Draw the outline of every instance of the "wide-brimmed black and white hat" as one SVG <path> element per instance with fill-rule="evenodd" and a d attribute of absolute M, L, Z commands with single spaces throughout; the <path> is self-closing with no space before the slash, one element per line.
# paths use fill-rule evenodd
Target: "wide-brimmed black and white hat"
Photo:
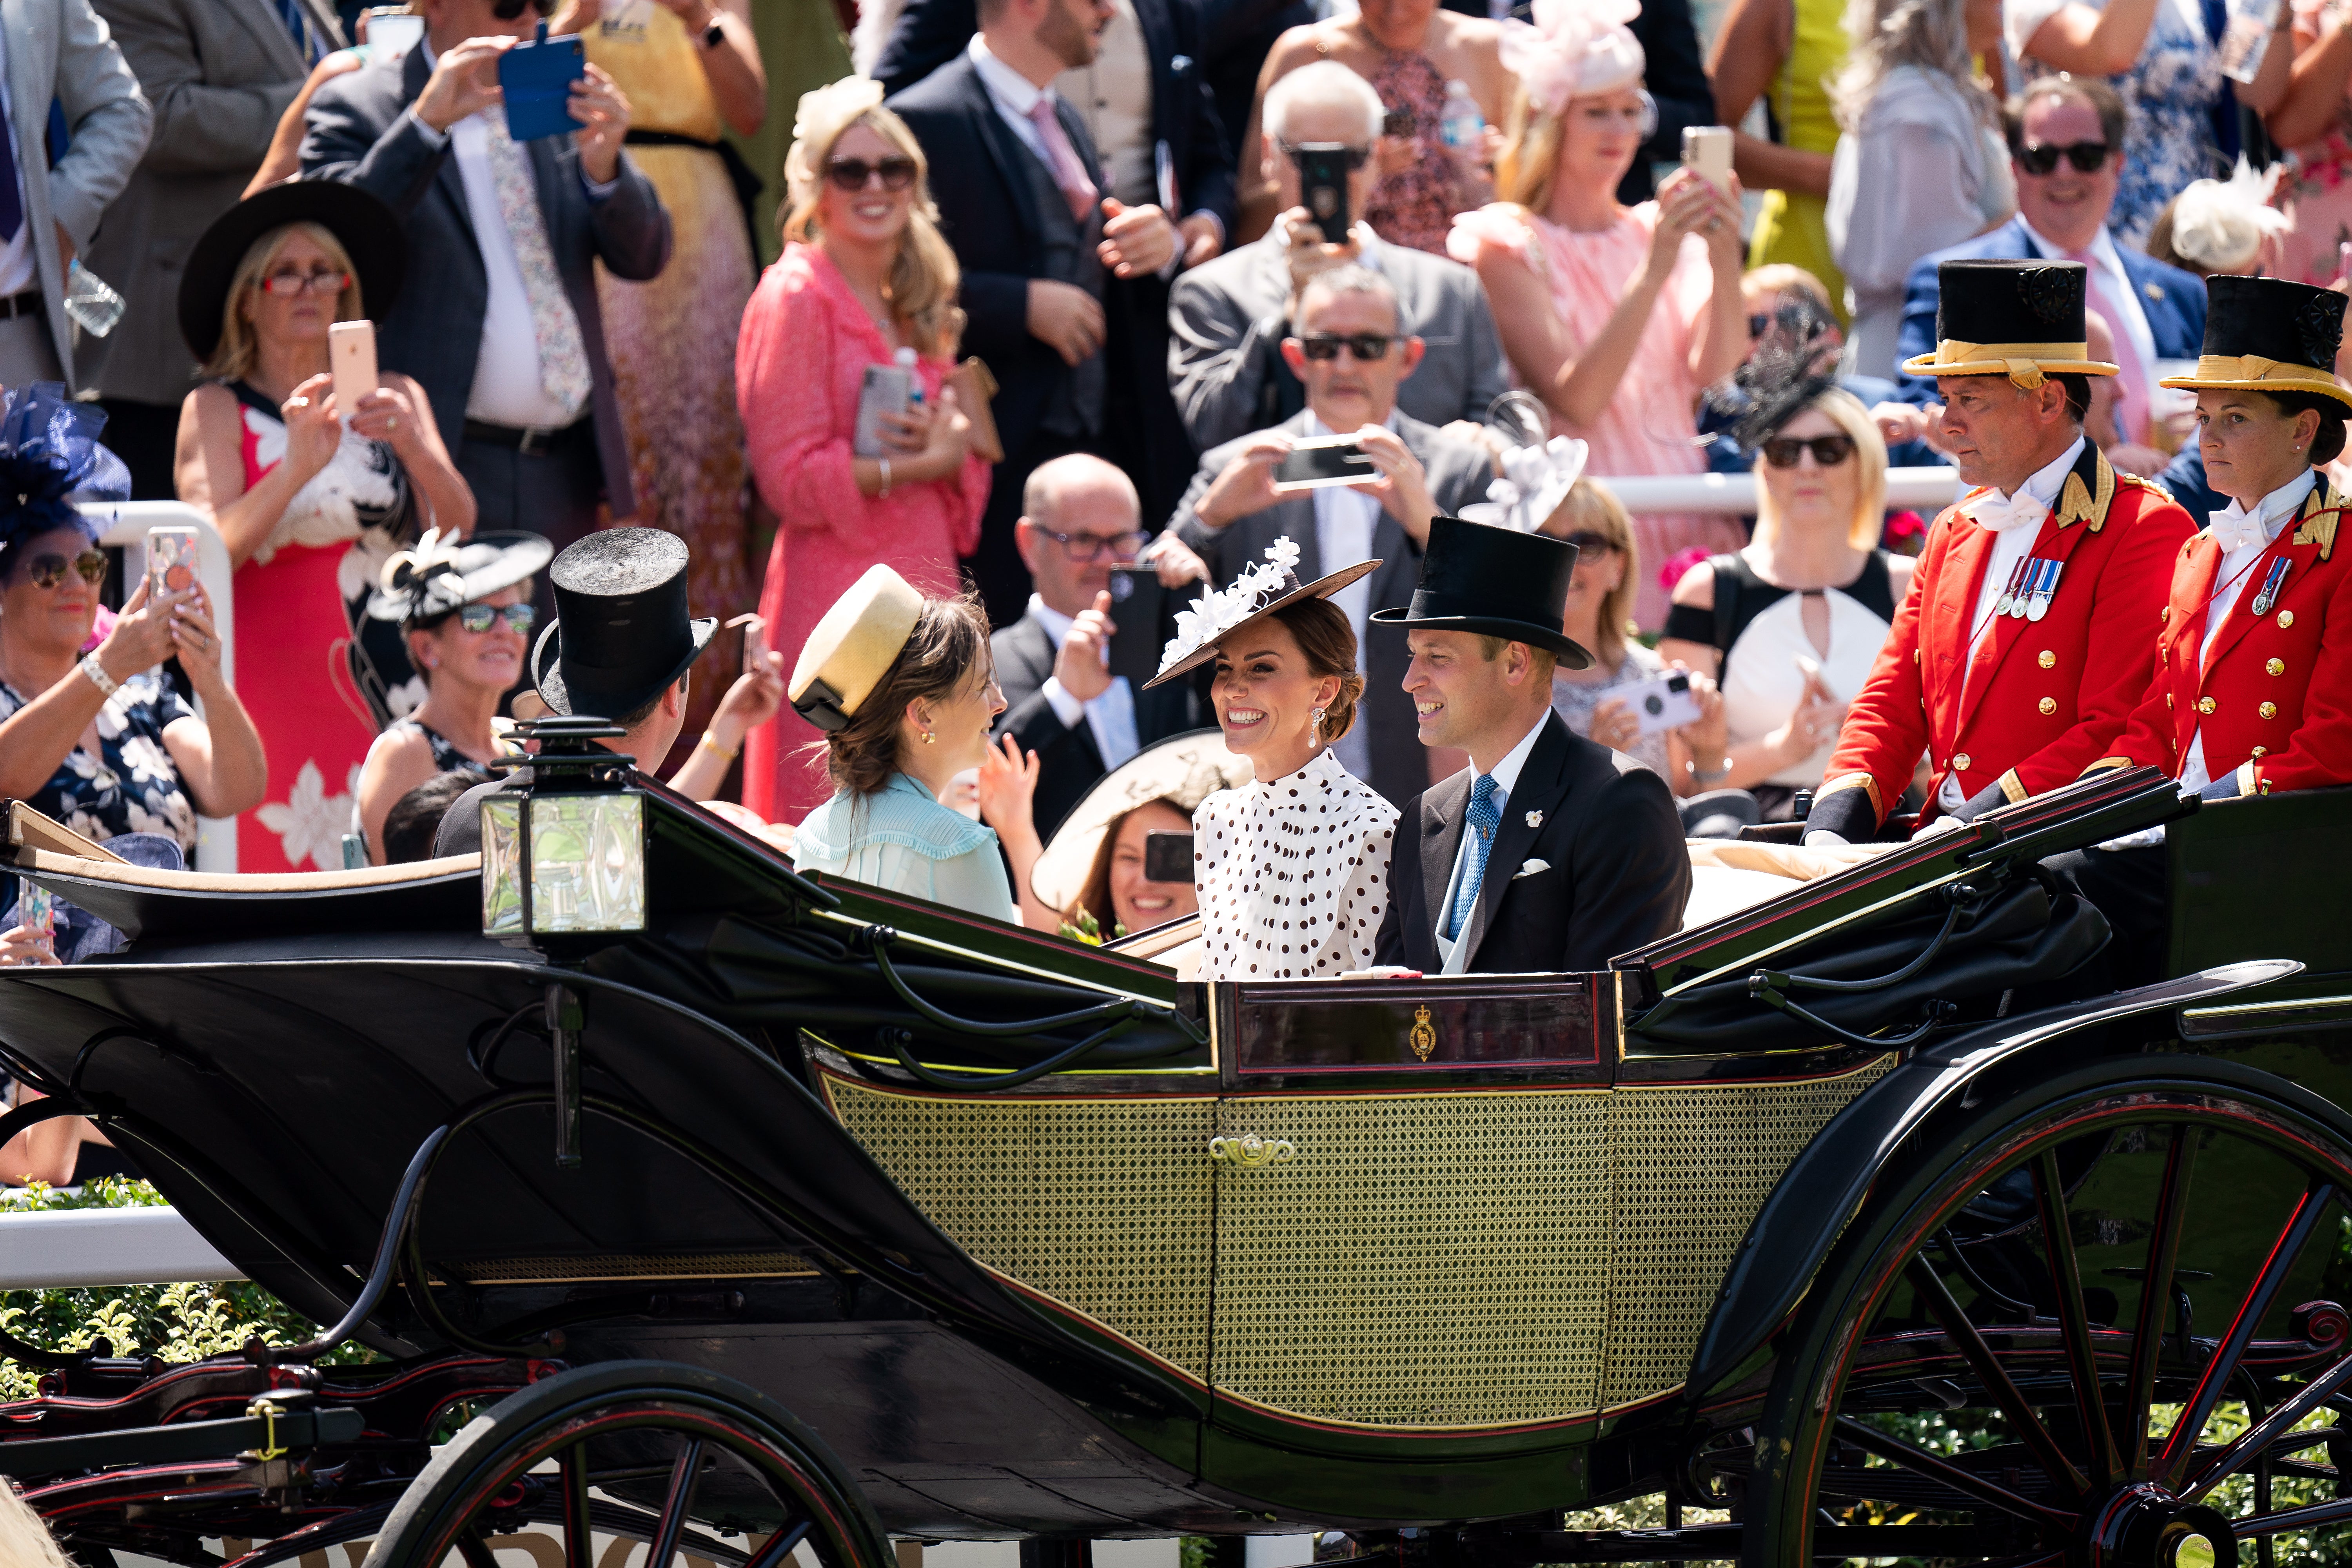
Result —
<path fill-rule="evenodd" d="M 693 618 L 689 612 L 688 592 L 688 549 L 679 537 L 663 530 L 632 527 L 598 531 L 569 546 L 554 561 L 551 574 L 556 617 L 541 635 L 531 655 L 531 671 L 540 694 L 558 714 L 620 719 L 640 710 L 683 677 L 717 629 L 717 618 Z"/>
<path fill-rule="evenodd" d="M 413 547 L 394 552 L 385 563 L 366 607 L 371 618 L 413 625 L 428 622 L 534 577 L 553 557 L 552 544 L 539 535 L 518 531 L 488 531 L 466 539 L 428 530 Z"/>
<path fill-rule="evenodd" d="M 1175 635 L 1165 647 L 1159 670 L 1144 686 L 1148 689 L 1181 677 L 1213 660 L 1222 642 L 1292 604 L 1309 598 L 1327 598 L 1381 567 L 1380 558 L 1360 563 L 1302 584 L 1294 569 L 1302 553 L 1297 542 L 1284 535 L 1268 547 L 1262 561 L 1244 569 L 1227 587 L 1206 594 L 1193 605 L 1175 613 Z"/>
<path fill-rule="evenodd" d="M 247 251 L 262 236 L 294 223 L 316 223 L 335 236 L 348 256 L 360 283 L 362 304 L 370 319 L 382 321 L 401 292 L 408 248 L 401 221 L 383 201 L 359 186 L 330 181 L 290 181 L 257 192 L 217 217 L 198 239 L 184 268 L 177 300 L 177 315 L 184 342 L 199 361 L 209 360 L 218 345 L 228 309 L 228 289 Z"/>
<path fill-rule="evenodd" d="M 1409 606 L 1381 609 L 1368 617 L 1378 624 L 1432 630 L 1458 630 L 1522 642 L 1551 651 L 1566 669 L 1590 668 L 1593 656 L 1561 631 L 1565 606 L 1579 548 L 1559 538 L 1441 515 L 1433 519 L 1417 586 Z"/>

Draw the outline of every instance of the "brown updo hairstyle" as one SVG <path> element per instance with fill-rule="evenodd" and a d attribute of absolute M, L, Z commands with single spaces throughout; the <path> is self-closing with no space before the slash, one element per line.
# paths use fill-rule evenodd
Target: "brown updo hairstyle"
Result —
<path fill-rule="evenodd" d="M 2324 395 L 2296 391 L 2261 393 L 2280 409 L 2283 419 L 2291 421 L 2307 409 L 2320 415 L 2316 434 L 2305 456 L 2314 467 L 2325 466 L 2342 454 L 2347 445 L 2346 423 L 2347 406 L 2339 400 Z"/>
<path fill-rule="evenodd" d="M 950 699 L 969 679 L 989 679 L 992 672 L 987 619 L 975 596 L 969 594 L 953 598 L 926 597 L 919 619 L 899 654 L 845 728 L 830 732 L 812 749 L 823 748 L 829 777 L 835 786 L 864 796 L 878 792 L 898 771 L 899 721 L 909 703 L 923 699 Z"/>
<path fill-rule="evenodd" d="M 1325 598 L 1312 597 L 1297 601 L 1274 613 L 1274 617 L 1288 629 L 1298 645 L 1313 677 L 1340 676 L 1340 691 L 1327 708 L 1316 739 L 1322 744 L 1335 743 L 1351 729 L 1365 682 L 1357 669 L 1357 640 L 1346 614 Z"/>

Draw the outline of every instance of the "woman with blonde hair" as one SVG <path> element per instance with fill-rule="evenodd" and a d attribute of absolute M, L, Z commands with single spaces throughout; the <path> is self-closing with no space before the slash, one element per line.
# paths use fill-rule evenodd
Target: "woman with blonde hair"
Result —
<path fill-rule="evenodd" d="M 1848 705 L 1868 676 L 1909 582 L 1914 563 L 1877 547 L 1885 518 L 1885 445 L 1867 408 L 1799 353 L 1762 355 L 1740 378 L 1748 406 L 1734 429 L 1741 447 L 1759 451 L 1758 519 L 1750 543 L 1695 566 L 1677 582 L 1659 655 L 1715 677 L 1723 695 L 1719 714 L 1695 736 L 1694 780 L 1702 789 L 1745 788 L 1757 796 L 1766 820 L 1790 820 L 1795 791 L 1819 787 Z"/>
<path fill-rule="evenodd" d="M 1667 177 L 1655 201 L 1624 208 L 1614 194 L 1654 124 L 1655 106 L 1643 87 L 1643 52 L 1624 23 L 1639 12 L 1633 0 L 1544 0 L 1536 24 L 1506 23 L 1502 58 L 1519 78 L 1496 174 L 1497 204 L 1456 217 L 1449 250 L 1478 271 L 1517 380 L 1547 405 L 1554 431 L 1587 441 L 1595 474 L 1697 474 L 1706 466 L 1695 425 L 1700 390 L 1739 365 L 1748 350 L 1741 292 L 1740 191 L 1735 176 L 1719 186 L 1685 169 Z M 1643 556 L 1661 561 L 1693 544 L 1729 550 L 1739 537 L 1728 519 L 1675 514 L 1633 519 Z M 1663 622 L 1666 596 L 1655 583 L 1635 583 L 1635 618 L 1647 628 Z"/>
<path fill-rule="evenodd" d="M 743 318 L 737 356 L 737 386 L 755 480 L 779 522 L 760 605 L 766 645 L 791 654 L 802 647 L 820 615 L 872 566 L 887 561 L 920 591 L 944 596 L 957 592 L 957 559 L 975 548 L 990 484 L 989 465 L 971 449 L 968 425 L 947 385 L 962 325 L 956 258 L 939 228 L 923 151 L 900 118 L 882 106 L 879 84 L 855 76 L 802 97 L 786 164 L 785 253 L 765 272 Z M 801 717 L 783 712 L 746 740 L 744 805 L 771 821 L 793 822 L 832 793 L 805 750 L 819 736 Z M 903 413 L 883 413 L 875 427 L 879 451 L 860 450 L 857 411 L 868 366 L 909 363 L 921 397 Z"/>

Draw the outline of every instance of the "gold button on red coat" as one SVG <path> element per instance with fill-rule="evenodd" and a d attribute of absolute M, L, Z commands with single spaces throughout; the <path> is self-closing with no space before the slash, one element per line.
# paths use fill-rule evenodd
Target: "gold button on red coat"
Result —
<path fill-rule="evenodd" d="M 2282 610 L 2278 615 L 2277 623 L 2283 628 L 2292 627 L 2294 620 L 2294 612 Z"/>
<path fill-rule="evenodd" d="M 2168 710 L 2175 708 L 2175 698 L 2173 693 L 2167 691 L 2165 699 Z"/>
<path fill-rule="evenodd" d="M 1953 766 L 1956 771 L 1968 771 L 1971 764 L 1970 757 L 1965 753 L 1961 753 L 1955 756 L 1953 760 Z"/>
<path fill-rule="evenodd" d="M 2040 700 L 2038 706 L 2040 712 L 2044 716 L 2054 714 L 2057 709 L 2057 704 L 2054 698 L 2045 696 Z"/>
<path fill-rule="evenodd" d="M 2264 720 L 2270 720 L 2276 717 L 2278 710 L 2276 705 L 2273 701 L 2265 700 L 2259 705 L 2258 711 L 2260 717 Z"/>
<path fill-rule="evenodd" d="M 2045 649 L 2040 652 L 2037 658 L 2038 666 L 2043 669 L 2049 669 L 2054 667 L 2057 661 L 2053 651 Z"/>
<path fill-rule="evenodd" d="M 2254 758 L 2259 758 L 2266 754 L 2267 747 L 2258 745 L 2252 748 L 2251 756 Z"/>
<path fill-rule="evenodd" d="M 2286 667 L 2283 658 L 2272 658 L 2265 664 L 2266 674 L 2274 677 L 2284 674 Z"/>

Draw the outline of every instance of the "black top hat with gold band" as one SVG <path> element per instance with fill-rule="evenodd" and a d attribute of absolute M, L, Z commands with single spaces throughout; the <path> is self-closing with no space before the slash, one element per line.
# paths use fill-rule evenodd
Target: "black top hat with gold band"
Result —
<path fill-rule="evenodd" d="M 2252 390 L 2268 393 L 2300 392 L 2329 396 L 2352 405 L 2352 393 L 2336 379 L 2333 369 L 2343 337 L 2347 297 L 2332 290 L 2279 279 L 2217 275 L 2208 279 L 2209 306 L 2202 352 L 2193 374 L 2164 378 L 2159 384 L 2167 388 Z"/>
<path fill-rule="evenodd" d="M 2118 366 L 2089 358 L 2085 318 L 2087 269 L 2081 262 L 2031 260 L 1950 260 L 1938 265 L 1937 347 L 1904 362 L 1904 373 L 1923 376 L 2004 375 L 2026 390 L 2040 386 L 2045 374 L 2116 375 Z"/>

